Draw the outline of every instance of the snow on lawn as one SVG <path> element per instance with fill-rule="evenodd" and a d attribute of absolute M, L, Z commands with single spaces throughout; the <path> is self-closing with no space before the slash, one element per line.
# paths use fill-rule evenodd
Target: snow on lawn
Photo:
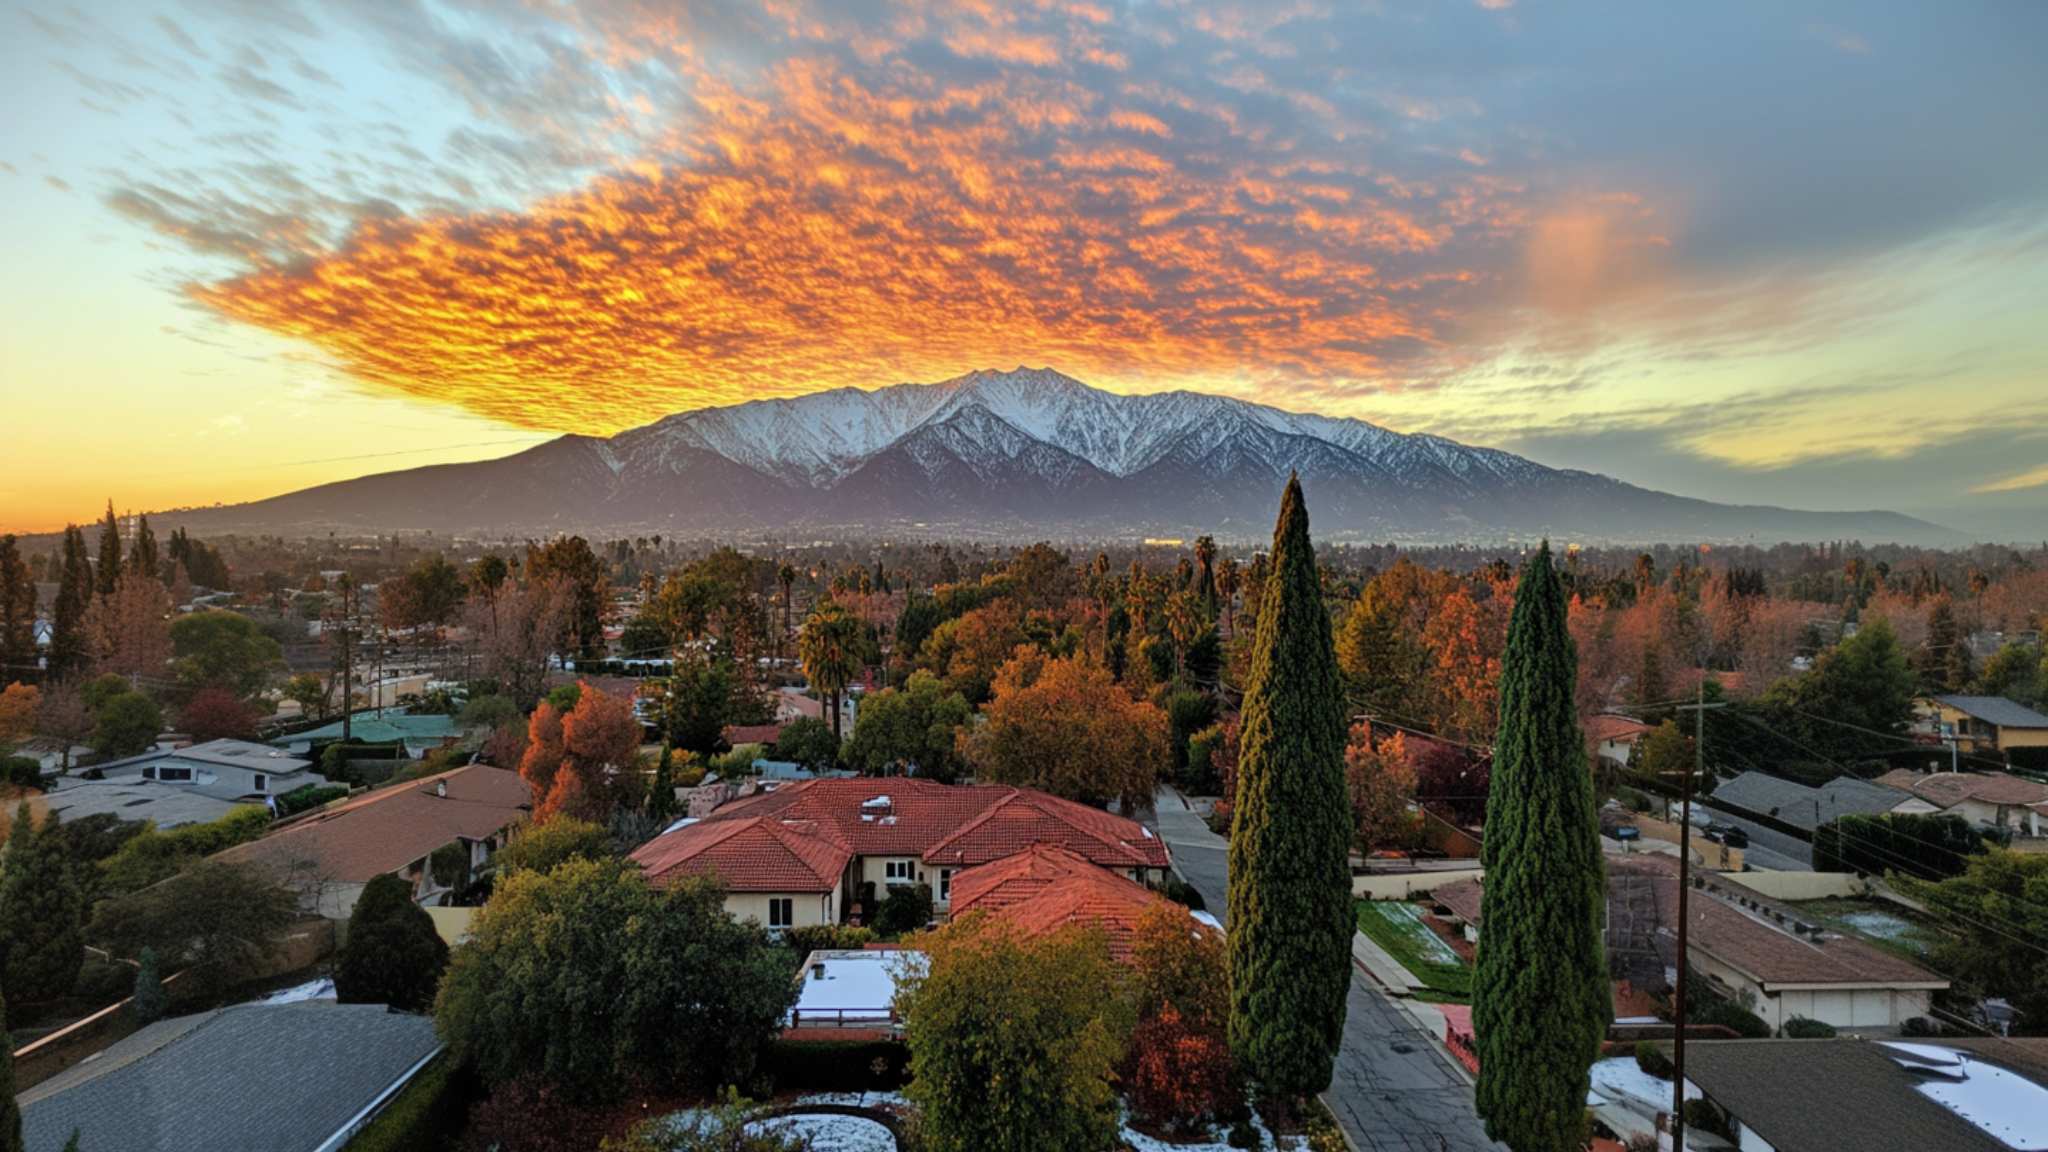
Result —
<path fill-rule="evenodd" d="M 1368 906 L 1399 931 L 1411 940 L 1425 960 L 1439 964 L 1458 966 L 1462 964 L 1461 957 L 1423 920 L 1420 908 L 1411 902 L 1374 902 Z"/>
<path fill-rule="evenodd" d="M 1227 1142 L 1227 1130 L 1220 1127 L 1213 1134 L 1215 1138 L 1211 1141 L 1191 1143 L 1175 1143 L 1149 1136 L 1132 1128 L 1126 1122 L 1121 1134 L 1124 1141 L 1135 1152 L 1236 1152 Z M 1268 1131 L 1261 1119 L 1254 1114 L 1252 1122 L 1259 1135 L 1259 1148 L 1271 1150 L 1298 1150 L 1306 1147 L 1305 1138 L 1297 1136 L 1278 1138 Z"/>
<path fill-rule="evenodd" d="M 1589 1095 L 1596 1095 L 1612 1102 L 1647 1106 L 1653 1110 L 1669 1109 L 1674 1087 L 1670 1080 L 1661 1079 L 1644 1072 L 1633 1057 L 1618 1057 L 1599 1060 L 1591 1066 L 1591 1087 Z M 1696 1087 L 1688 1085 L 1687 1098 L 1696 1098 L 1701 1094 Z"/>
<path fill-rule="evenodd" d="M 798 1097 L 794 1103 L 798 1106 L 830 1105 L 860 1107 L 901 1112 L 908 1111 L 910 1106 L 907 1100 L 901 1093 L 890 1091 L 870 1091 L 866 1092 L 835 1092 L 807 1094 Z"/>
<path fill-rule="evenodd" d="M 1866 910 L 1843 913 L 1839 916 L 1840 920 L 1861 934 L 1877 939 L 1907 943 L 1917 943 L 1917 926 L 1901 917 L 1883 911 Z"/>
<path fill-rule="evenodd" d="M 805 1114 L 757 1121 L 748 1125 L 749 1132 L 768 1132 L 808 1138 L 813 1152 L 897 1152 L 897 1142 L 888 1129 L 878 1122 L 864 1118 L 834 1114 Z"/>
<path fill-rule="evenodd" d="M 283 1004 L 336 998 L 334 980 L 323 978 L 272 993 L 255 1002 L 265 1004 Z"/>

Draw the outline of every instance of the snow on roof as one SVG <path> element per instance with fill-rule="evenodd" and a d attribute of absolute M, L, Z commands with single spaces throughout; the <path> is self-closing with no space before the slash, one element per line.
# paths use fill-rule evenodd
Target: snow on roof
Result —
<path fill-rule="evenodd" d="M 889 1019 L 898 982 L 903 976 L 917 973 L 927 961 L 922 951 L 891 948 L 858 950 L 821 950 L 810 953 L 799 976 L 803 984 L 790 1021 L 795 1024 L 807 1016 L 823 1015 L 838 1019 Z"/>
<path fill-rule="evenodd" d="M 1968 1053 L 1941 1046 L 1886 1041 L 1883 1046 L 1896 1052 L 1901 1066 L 1927 1075 L 1916 1086 L 1917 1091 L 2012 1149 L 2048 1149 L 2048 1089 L 2007 1069 L 1972 1059 Z"/>

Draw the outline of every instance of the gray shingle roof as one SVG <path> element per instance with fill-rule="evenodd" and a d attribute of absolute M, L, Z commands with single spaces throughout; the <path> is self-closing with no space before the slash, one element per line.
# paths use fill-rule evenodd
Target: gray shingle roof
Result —
<path fill-rule="evenodd" d="M 2048 716 L 2002 696 L 1946 695 L 1937 697 L 1939 702 L 1977 719 L 2001 727 L 2037 729 L 2048 728 Z"/>
<path fill-rule="evenodd" d="M 1873 815 L 1891 811 L 1907 799 L 1897 790 L 1848 776 L 1839 776 L 1817 789 L 1752 770 L 1720 784 L 1711 795 L 1715 801 L 1809 831 L 1845 815 Z"/>
<path fill-rule="evenodd" d="M 1805 1040 L 1702 1040 L 1687 1045 L 1687 1078 L 1780 1152 L 1934 1152 L 2012 1152 L 2002 1143 L 1916 1090 L 1916 1077 L 1902 1069 L 1883 1045 L 1856 1039 Z"/>
<path fill-rule="evenodd" d="M 85 1149 L 147 1149 L 156 1152 L 223 1152 L 243 1149 L 270 1152 L 312 1152 L 440 1046 L 430 1018 L 392 1012 L 380 1005 L 345 1005 L 318 1001 L 283 1004 L 248 1004 L 157 1022 L 20 1095 L 27 1152 L 59 1152 L 75 1127 Z"/>

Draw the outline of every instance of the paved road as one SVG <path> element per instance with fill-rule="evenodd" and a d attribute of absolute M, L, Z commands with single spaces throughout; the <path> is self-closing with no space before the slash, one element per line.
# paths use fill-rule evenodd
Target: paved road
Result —
<path fill-rule="evenodd" d="M 1323 1096 L 1355 1148 L 1363 1152 L 1494 1152 L 1502 1147 L 1487 1140 L 1473 1107 L 1471 1087 L 1427 1033 L 1362 971 L 1354 970 L 1343 1041 L 1337 1057 L 1333 1083 Z M 1199 814 L 1189 810 L 1177 794 L 1164 789 L 1157 800 L 1157 826 L 1184 878 L 1202 894 L 1211 912 L 1223 919 L 1227 910 L 1227 843 L 1208 829 Z"/>

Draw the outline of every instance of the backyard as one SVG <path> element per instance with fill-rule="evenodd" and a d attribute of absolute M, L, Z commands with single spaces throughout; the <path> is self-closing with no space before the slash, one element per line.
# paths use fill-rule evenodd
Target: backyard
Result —
<path fill-rule="evenodd" d="M 1472 973 L 1459 956 L 1425 920 L 1421 908 L 1411 903 L 1388 901 L 1360 901 L 1357 913 L 1358 928 L 1426 986 L 1415 998 L 1432 1002 L 1469 1003 Z"/>

